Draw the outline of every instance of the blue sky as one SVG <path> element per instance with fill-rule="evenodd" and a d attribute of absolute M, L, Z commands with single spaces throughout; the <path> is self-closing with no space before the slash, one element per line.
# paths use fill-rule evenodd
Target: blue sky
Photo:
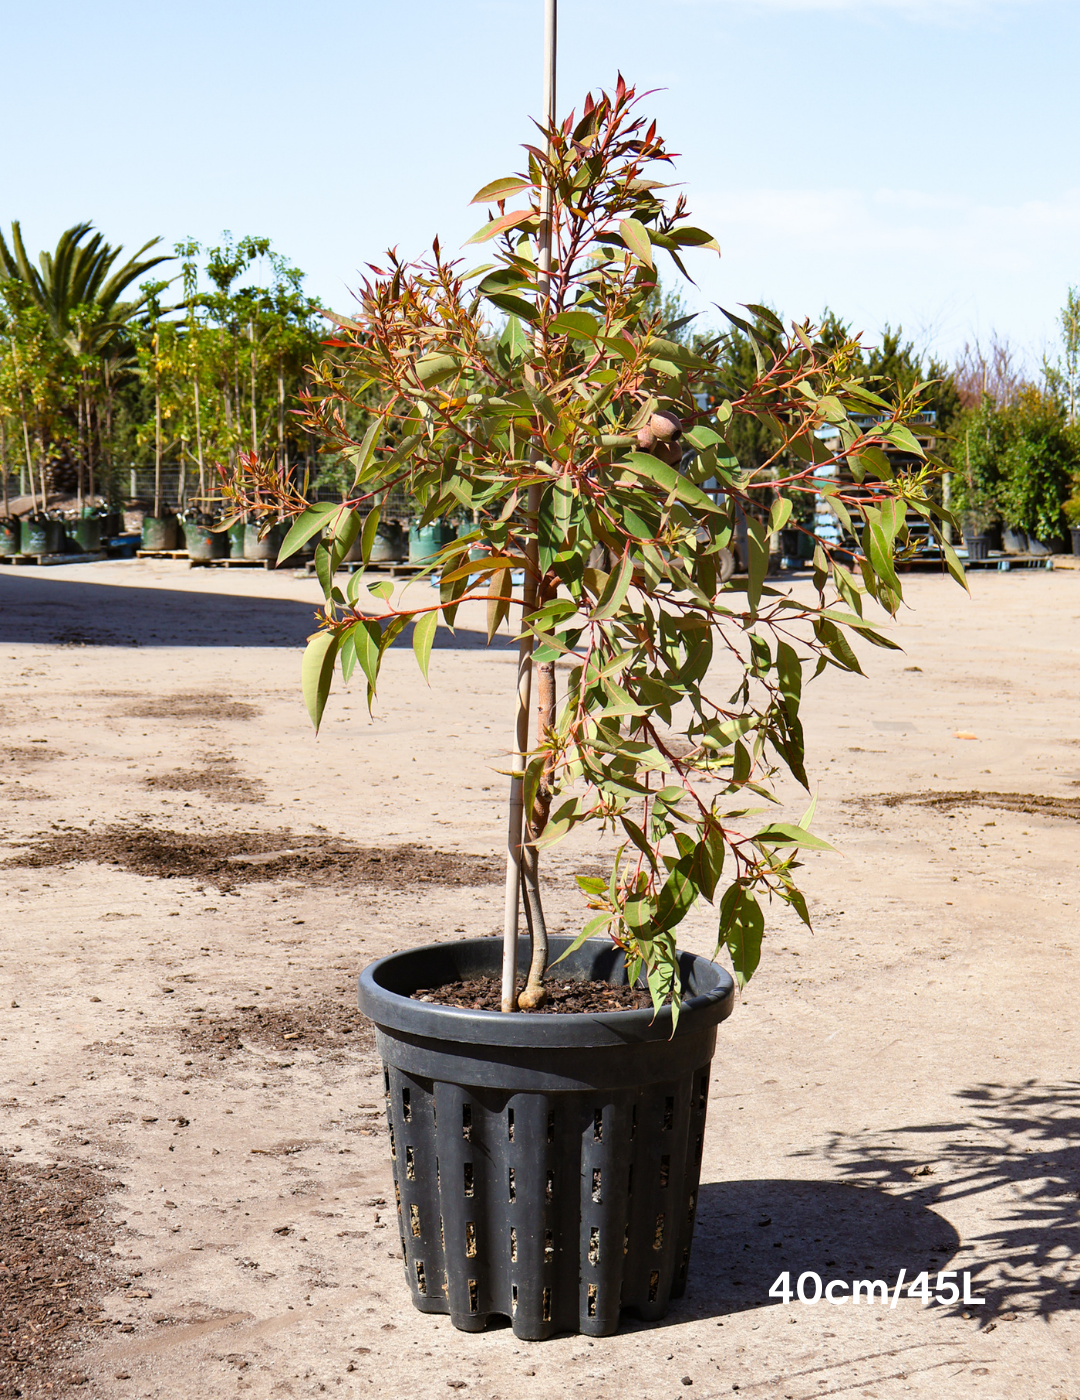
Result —
<path fill-rule="evenodd" d="M 673 149 L 695 218 L 722 242 L 722 259 L 697 257 L 694 307 L 766 300 L 789 316 L 817 316 L 828 303 L 873 338 L 888 321 L 947 356 L 972 336 L 1007 335 L 1032 364 L 1057 340 L 1056 316 L 1070 282 L 1080 282 L 1080 179 L 1074 98 L 1080 19 L 1077 0 L 616 0 L 561 0 L 559 88 L 562 111 L 621 71 L 640 88 L 662 88 L 648 101 Z M 83 217 L 131 248 L 155 234 L 213 240 L 224 230 L 262 234 L 309 273 L 309 289 L 345 310 L 356 269 L 390 243 L 418 253 L 437 231 L 445 247 L 458 245 L 480 222 L 467 200 L 487 180 L 519 168 L 518 148 L 540 103 L 541 0 L 310 1 L 305 7 L 276 0 L 186 0 L 185 5 L 39 0 L 6 8 L 0 223 L 19 218 L 34 250 Z"/>

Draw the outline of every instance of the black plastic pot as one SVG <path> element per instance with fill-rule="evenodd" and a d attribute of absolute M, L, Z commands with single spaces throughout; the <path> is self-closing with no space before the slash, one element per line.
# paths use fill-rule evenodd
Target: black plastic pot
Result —
<path fill-rule="evenodd" d="M 21 551 L 21 532 L 19 519 L 11 518 L 1 518 L 0 523 L 0 555 L 10 557 L 18 555 Z"/>
<path fill-rule="evenodd" d="M 62 553 L 64 545 L 64 527 L 61 521 L 38 515 L 34 517 L 23 517 L 21 524 L 21 545 L 23 554 L 42 556 Z"/>
<path fill-rule="evenodd" d="M 66 531 L 69 545 L 73 552 L 95 553 L 100 549 L 102 520 L 100 516 L 88 515 L 72 521 Z"/>
<path fill-rule="evenodd" d="M 984 534 L 975 534 L 964 531 L 964 541 L 969 560 L 984 560 L 988 558 L 989 548 L 989 537 Z"/>
<path fill-rule="evenodd" d="M 1069 531 L 1071 540 L 1071 548 L 1073 556 L 1080 556 L 1080 526 L 1072 526 Z"/>
<path fill-rule="evenodd" d="M 674 1037 L 670 1010 L 557 1015 L 468 1011 L 410 999 L 411 992 L 462 978 L 499 974 L 501 940 L 484 939 L 425 947 L 383 958 L 366 969 L 359 979 L 359 1008 L 375 1023 L 377 1047 L 383 1060 L 390 1139 L 406 1275 L 418 1310 L 446 1314 L 461 1331 L 480 1331 L 494 1314 L 508 1317 L 518 1337 L 541 1340 L 557 1332 L 614 1333 L 623 1307 L 648 1320 L 660 1319 L 685 1288 L 695 1213 L 712 1057 L 718 1025 L 734 1008 L 734 983 L 720 967 L 696 955 L 680 954 L 685 999 Z M 623 957 L 607 940 L 590 940 L 558 966 L 562 975 L 626 983 Z M 552 938 L 552 958 L 572 941 Z M 518 967 L 527 968 L 527 945 L 521 940 Z"/>
<path fill-rule="evenodd" d="M 147 514 L 142 521 L 142 548 L 146 551 L 173 552 L 177 550 L 179 545 L 180 523 L 178 517 L 171 515 L 156 517 Z"/>

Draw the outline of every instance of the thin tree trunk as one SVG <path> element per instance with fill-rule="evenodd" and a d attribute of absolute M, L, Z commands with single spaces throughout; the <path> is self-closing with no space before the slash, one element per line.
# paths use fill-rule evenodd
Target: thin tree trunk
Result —
<path fill-rule="evenodd" d="M 195 421 L 196 429 L 197 456 L 199 471 L 199 490 L 200 506 L 202 505 L 205 495 L 205 475 L 201 431 L 201 415 L 198 377 L 196 375 L 194 382 Z"/>
<path fill-rule="evenodd" d="M 78 393 L 78 450 L 77 473 L 77 508 L 81 517 L 84 507 L 85 438 L 85 398 L 84 385 L 81 381 Z"/>
<path fill-rule="evenodd" d="M 284 430 L 284 406 L 285 400 L 284 381 L 281 355 L 279 353 L 278 376 L 278 440 L 279 470 L 284 478 L 286 467 L 285 439 Z"/>
<path fill-rule="evenodd" d="M 3 479 L 3 514 L 6 520 L 9 515 L 8 467 L 6 452 L 6 420 L 0 415 L 0 473 Z"/>
<path fill-rule="evenodd" d="M 521 1009 L 530 1009 L 541 1004 L 547 998 L 542 981 L 548 962 L 548 938 L 539 887 L 538 868 L 539 853 L 535 844 L 546 826 L 553 796 L 551 781 L 553 762 L 549 754 L 531 813 L 527 814 L 525 840 L 522 855 L 522 891 L 531 937 L 531 960 L 526 985 L 517 1000 Z M 556 716 L 556 683 L 554 662 L 534 663 L 536 678 L 537 744 L 542 743 L 554 727 Z"/>
<path fill-rule="evenodd" d="M 161 476 L 162 458 L 160 384 L 159 367 L 157 361 L 157 335 L 154 339 L 155 369 L 155 473 L 154 496 L 154 519 L 161 519 Z"/>
<path fill-rule="evenodd" d="M 253 457 L 258 451 L 256 396 L 256 354 L 253 321 L 249 321 L 249 339 L 251 344 L 250 363 L 250 383 L 251 451 Z"/>
<path fill-rule="evenodd" d="M 24 390 L 21 380 L 18 359 L 12 338 L 11 343 L 12 357 L 16 372 L 20 405 L 20 414 L 23 430 L 27 475 L 32 513 L 36 514 L 38 509 L 34 481 L 34 474 L 29 435 Z"/>

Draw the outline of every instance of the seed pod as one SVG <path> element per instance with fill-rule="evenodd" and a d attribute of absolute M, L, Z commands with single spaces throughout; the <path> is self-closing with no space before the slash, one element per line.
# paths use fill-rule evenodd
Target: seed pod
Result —
<path fill-rule="evenodd" d="M 652 451 L 656 443 L 656 437 L 649 425 L 645 425 L 637 430 L 636 438 L 637 446 L 640 451 L 648 453 Z"/>
<path fill-rule="evenodd" d="M 680 419 L 672 412 L 665 410 L 659 410 L 652 415 L 648 426 L 655 438 L 662 442 L 672 442 L 682 434 L 682 424 Z"/>
<path fill-rule="evenodd" d="M 683 454 L 683 448 L 680 442 L 674 441 L 658 443 L 653 455 L 673 466 L 680 465 Z"/>

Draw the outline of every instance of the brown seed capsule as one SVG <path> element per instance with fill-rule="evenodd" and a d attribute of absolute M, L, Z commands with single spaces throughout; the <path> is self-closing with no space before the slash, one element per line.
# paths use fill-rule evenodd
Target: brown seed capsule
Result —
<path fill-rule="evenodd" d="M 676 441 L 658 443 L 653 455 L 673 466 L 680 465 L 683 453 L 683 448 L 680 442 Z"/>
<path fill-rule="evenodd" d="M 682 422 L 672 411 L 660 410 L 651 415 L 648 426 L 655 438 L 662 442 L 669 442 L 678 438 L 682 432 Z"/>
<path fill-rule="evenodd" d="M 650 426 L 646 425 L 637 430 L 636 439 L 638 449 L 647 453 L 652 451 L 656 442 L 656 437 Z"/>

